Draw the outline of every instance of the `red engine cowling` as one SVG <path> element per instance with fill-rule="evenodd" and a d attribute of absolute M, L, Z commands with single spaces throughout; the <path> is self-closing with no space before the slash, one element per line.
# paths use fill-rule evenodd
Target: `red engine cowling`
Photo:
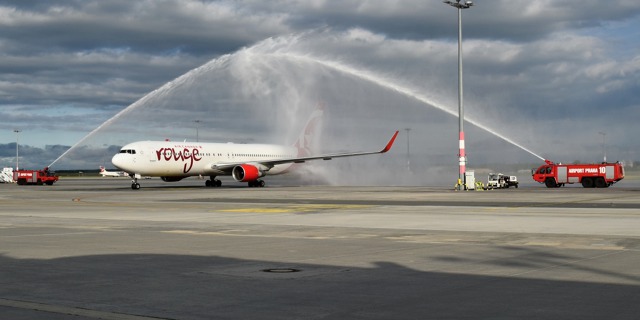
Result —
<path fill-rule="evenodd" d="M 244 182 L 253 181 L 265 175 L 260 169 L 253 165 L 247 164 L 243 164 L 234 167 L 232 171 L 232 175 L 235 180 L 239 182 Z"/>
<path fill-rule="evenodd" d="M 184 176 L 164 176 L 160 179 L 166 182 L 176 182 L 181 180 L 187 177 Z"/>

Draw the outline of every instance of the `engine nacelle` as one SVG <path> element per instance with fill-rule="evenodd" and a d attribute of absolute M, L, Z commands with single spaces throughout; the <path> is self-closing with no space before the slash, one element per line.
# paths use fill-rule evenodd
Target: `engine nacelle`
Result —
<path fill-rule="evenodd" d="M 264 171 L 260 170 L 260 168 L 250 164 L 243 164 L 234 167 L 232 171 L 232 176 L 236 181 L 240 182 L 244 182 L 253 181 L 265 175 Z"/>
<path fill-rule="evenodd" d="M 169 182 L 176 182 L 181 180 L 187 177 L 185 176 L 162 176 L 161 179 L 162 181 Z"/>

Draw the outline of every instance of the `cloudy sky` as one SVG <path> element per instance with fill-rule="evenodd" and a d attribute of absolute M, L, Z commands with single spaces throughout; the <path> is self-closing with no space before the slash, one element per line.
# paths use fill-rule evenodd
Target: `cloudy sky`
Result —
<path fill-rule="evenodd" d="M 13 0 L 0 0 L 0 166 L 15 165 L 15 129 L 20 129 L 21 160 L 25 166 L 46 166 L 114 115 L 119 121 L 86 142 L 85 155 L 75 160 L 61 159 L 60 166 L 93 168 L 108 162 L 112 154 L 131 139 L 163 139 L 165 135 L 180 139 L 193 139 L 194 125 L 203 139 L 270 142 L 297 130 L 296 121 L 309 109 L 282 110 L 284 103 L 313 105 L 317 100 L 328 101 L 330 137 L 343 142 L 346 133 L 355 139 L 360 131 L 373 138 L 363 146 L 355 140 L 335 146 L 339 149 L 378 147 L 396 128 L 405 133 L 394 155 L 406 162 L 406 128 L 410 128 L 412 157 L 431 156 L 429 162 L 456 162 L 457 140 L 457 10 L 437 0 L 234 0 L 212 1 L 178 0 Z M 470 165 L 506 161 L 534 163 L 540 159 L 489 133 L 488 129 L 544 157 L 560 161 L 601 161 L 604 137 L 608 160 L 640 160 L 640 124 L 640 2 L 627 0 L 601 1 L 476 1 L 473 8 L 463 11 L 465 104 Z"/>

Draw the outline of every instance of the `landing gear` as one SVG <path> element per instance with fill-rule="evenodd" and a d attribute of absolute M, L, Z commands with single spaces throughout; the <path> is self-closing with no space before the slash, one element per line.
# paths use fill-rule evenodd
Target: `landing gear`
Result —
<path fill-rule="evenodd" d="M 263 180 L 257 179 L 259 180 L 248 181 L 248 186 L 251 187 L 263 187 L 265 186 L 265 182 Z"/>
<path fill-rule="evenodd" d="M 222 183 L 220 180 L 215 179 L 215 176 L 211 176 L 210 179 L 205 181 L 205 186 L 208 187 L 221 187 Z"/>
<path fill-rule="evenodd" d="M 134 190 L 139 190 L 141 186 L 140 185 L 137 181 L 140 176 L 139 174 L 131 174 L 129 175 L 132 179 L 131 189 Z"/>

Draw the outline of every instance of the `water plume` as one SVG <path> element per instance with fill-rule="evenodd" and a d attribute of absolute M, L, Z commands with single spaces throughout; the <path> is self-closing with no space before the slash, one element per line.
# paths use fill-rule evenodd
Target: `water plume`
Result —
<path fill-rule="evenodd" d="M 78 153 L 86 146 L 113 146 L 141 140 L 173 140 L 264 143 L 292 143 L 305 120 L 320 100 L 327 104 L 322 139 L 325 151 L 365 150 L 378 148 L 396 130 L 411 127 L 413 158 L 408 169 L 401 137 L 391 153 L 383 156 L 331 161 L 328 165 L 311 163 L 310 167 L 338 184 L 389 184 L 424 184 L 426 180 L 410 172 L 428 172 L 428 176 L 449 175 L 447 166 L 457 164 L 457 156 L 450 153 L 457 150 L 457 108 L 429 88 L 418 88 L 389 74 L 360 66 L 310 48 L 309 44 L 325 36 L 312 33 L 301 35 L 268 39 L 232 54 L 222 56 L 188 72 L 148 94 L 110 118 L 74 145 L 54 161 L 51 166 Z M 484 131 L 538 158 L 543 158 L 514 140 L 496 131 L 471 115 L 466 115 L 465 120 Z M 376 174 L 363 176 L 363 167 L 375 170 Z M 481 146 L 476 152 L 484 152 Z"/>
<path fill-rule="evenodd" d="M 315 58 L 309 55 L 300 55 L 282 53 L 273 55 L 284 57 L 285 59 L 302 60 L 317 63 L 336 70 L 343 72 L 392 90 L 415 99 L 427 105 L 438 109 L 457 117 L 458 114 L 445 106 L 430 99 L 423 94 L 413 89 L 396 84 L 392 80 L 368 71 L 367 70 L 357 69 L 342 63 Z M 470 117 L 466 115 L 465 120 L 479 128 L 486 131 L 499 138 L 519 148 L 544 161 L 544 158 L 513 140 Z"/>

